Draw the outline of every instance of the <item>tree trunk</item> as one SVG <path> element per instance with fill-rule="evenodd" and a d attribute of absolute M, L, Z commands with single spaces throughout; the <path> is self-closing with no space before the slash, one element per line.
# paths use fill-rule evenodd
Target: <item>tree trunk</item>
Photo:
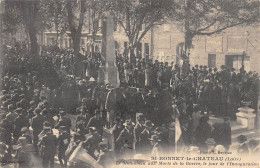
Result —
<path fill-rule="evenodd" d="M 73 45 L 73 47 L 75 55 L 76 56 L 79 54 L 80 48 L 81 32 L 80 34 L 78 33 L 74 35 L 72 35 Z"/>
<path fill-rule="evenodd" d="M 31 46 L 31 50 L 30 50 L 33 62 L 36 63 L 40 62 L 39 61 L 38 49 L 37 36 L 36 34 L 37 32 L 34 26 L 32 25 L 27 26 L 28 28 L 28 32 L 30 40 Z"/>
<path fill-rule="evenodd" d="M 131 47 L 129 48 L 130 52 L 130 61 L 131 63 L 135 63 L 136 61 L 135 53 L 134 50 L 135 52 L 135 47 Z"/>

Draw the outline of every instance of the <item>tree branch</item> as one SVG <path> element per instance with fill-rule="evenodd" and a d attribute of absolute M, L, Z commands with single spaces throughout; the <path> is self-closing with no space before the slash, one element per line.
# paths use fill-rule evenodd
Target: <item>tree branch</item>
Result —
<path fill-rule="evenodd" d="M 206 30 L 215 24 L 217 21 L 216 20 L 207 26 L 203 28 L 197 30 L 198 32 Z"/>
<path fill-rule="evenodd" d="M 240 25 L 250 21 L 254 19 L 254 16 L 253 18 L 245 20 L 244 20 L 240 22 L 225 26 L 226 27 L 221 28 L 211 32 L 205 32 L 193 31 L 192 33 L 195 35 L 210 35 L 214 34 L 218 32 L 220 32 L 228 28 Z"/>

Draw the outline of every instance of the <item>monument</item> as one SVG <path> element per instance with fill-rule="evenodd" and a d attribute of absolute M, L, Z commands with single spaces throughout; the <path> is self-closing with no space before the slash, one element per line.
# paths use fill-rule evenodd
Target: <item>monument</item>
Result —
<path fill-rule="evenodd" d="M 115 45 L 113 33 L 114 33 L 114 24 L 113 17 L 107 14 L 105 19 L 103 20 L 103 24 L 102 35 L 103 33 L 102 46 L 103 64 L 100 68 L 99 73 L 99 77 L 98 79 L 99 83 L 111 84 L 112 86 L 117 87 L 119 86 L 119 76 L 117 67 L 115 61 L 116 63 L 115 49 Z"/>

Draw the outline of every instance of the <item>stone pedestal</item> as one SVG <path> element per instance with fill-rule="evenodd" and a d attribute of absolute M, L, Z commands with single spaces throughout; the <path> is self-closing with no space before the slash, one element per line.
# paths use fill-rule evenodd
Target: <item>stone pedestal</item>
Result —
<path fill-rule="evenodd" d="M 237 121 L 243 125 L 243 126 L 247 127 L 247 130 L 251 130 L 256 128 L 255 127 L 256 114 L 253 113 L 254 111 L 255 110 L 248 107 L 242 107 L 238 109 L 239 111 L 240 112 L 236 114 L 237 117 Z"/>

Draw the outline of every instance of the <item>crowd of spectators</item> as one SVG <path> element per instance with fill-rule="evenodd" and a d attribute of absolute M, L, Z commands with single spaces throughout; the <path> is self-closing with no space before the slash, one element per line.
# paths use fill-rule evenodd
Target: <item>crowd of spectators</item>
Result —
<path fill-rule="evenodd" d="M 31 163 L 31 157 L 41 158 L 43 167 L 53 167 L 56 154 L 61 166 L 66 166 L 67 159 L 77 144 L 81 144 L 85 151 L 100 164 L 106 167 L 115 158 L 122 159 L 131 157 L 135 154 L 159 156 L 176 150 L 176 141 L 182 150 L 189 152 L 210 151 L 214 148 L 220 151 L 228 151 L 231 144 L 231 133 L 230 120 L 236 120 L 237 108 L 241 106 L 241 101 L 248 101 L 252 103 L 251 107 L 255 109 L 257 105 L 259 80 L 257 72 L 245 72 L 242 67 L 239 73 L 235 73 L 235 69 L 222 66 L 220 71 L 203 66 L 192 67 L 184 73 L 178 65 L 163 63 L 156 60 L 154 63 L 142 59 L 131 63 L 120 55 L 115 61 L 118 68 L 120 83 L 120 87 L 115 88 L 109 84 L 97 83 L 98 69 L 102 63 L 100 54 L 88 55 L 74 55 L 73 51 L 54 48 L 43 48 L 39 56 L 39 64 L 35 65 L 26 46 L 17 45 L 13 47 L 5 47 L 1 80 L 1 135 L 0 139 L 2 163 L 16 161 L 20 167 L 34 167 L 37 163 Z M 218 123 L 213 125 L 209 123 L 209 115 L 224 117 L 223 123 Z M 242 147 L 237 151 L 241 153 L 246 152 L 245 137 L 240 138 Z M 256 152 L 258 144 L 254 140 L 252 150 Z M 111 138 L 106 134 L 111 134 L 112 142 L 105 143 L 104 139 Z M 175 136 L 178 129 L 181 133 L 181 138 Z M 79 115 L 73 123 L 71 116 Z M 68 147 L 72 142 L 76 145 L 72 148 Z M 57 129 L 59 132 L 56 136 L 53 129 Z"/>

